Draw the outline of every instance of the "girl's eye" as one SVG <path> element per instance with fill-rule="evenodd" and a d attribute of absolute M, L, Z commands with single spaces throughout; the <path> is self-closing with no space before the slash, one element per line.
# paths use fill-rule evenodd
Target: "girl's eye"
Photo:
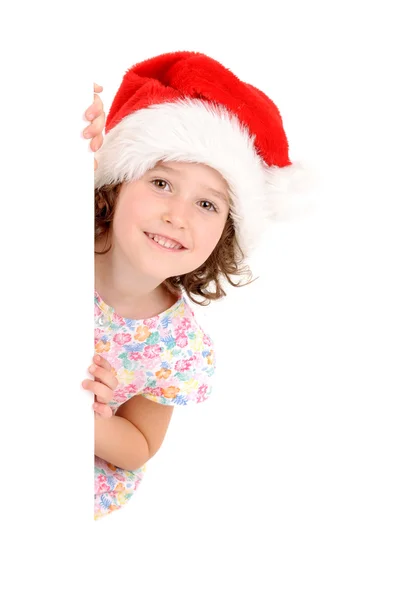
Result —
<path fill-rule="evenodd" d="M 165 187 L 163 186 L 158 185 L 158 183 L 164 184 L 167 186 L 169 186 L 168 182 L 166 180 L 160 179 L 155 179 L 151 181 L 155 186 L 162 190 L 165 190 Z"/>
<path fill-rule="evenodd" d="M 207 206 L 203 207 L 207 210 L 211 212 L 211 211 L 218 212 L 217 209 L 214 204 L 206 200 L 202 200 L 201 203 L 207 205 Z"/>

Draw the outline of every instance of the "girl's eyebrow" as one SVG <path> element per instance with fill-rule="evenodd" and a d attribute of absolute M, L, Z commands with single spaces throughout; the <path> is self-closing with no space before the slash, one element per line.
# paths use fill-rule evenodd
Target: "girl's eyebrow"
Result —
<path fill-rule="evenodd" d="M 216 190 L 212 188 L 207 188 L 207 190 L 218 197 L 225 203 L 228 205 L 229 203 L 227 199 L 223 193 Z"/>
<path fill-rule="evenodd" d="M 150 172 L 161 169 L 166 171 L 167 172 L 179 172 L 179 170 L 163 164 L 157 164 L 151 169 L 149 169 Z"/>
<path fill-rule="evenodd" d="M 179 169 L 164 165 L 157 165 L 148 171 L 150 171 L 150 172 L 154 171 L 163 170 L 170 173 L 176 173 L 180 172 Z M 215 189 L 210 187 L 206 187 L 206 190 L 210 192 L 215 195 L 228 205 L 229 205 L 229 202 L 225 195 L 221 192 Z"/>

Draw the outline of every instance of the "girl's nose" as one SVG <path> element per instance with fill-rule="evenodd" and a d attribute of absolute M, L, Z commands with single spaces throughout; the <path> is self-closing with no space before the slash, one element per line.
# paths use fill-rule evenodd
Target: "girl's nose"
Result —
<path fill-rule="evenodd" d="M 167 206 L 164 210 L 163 218 L 164 222 L 167 222 L 178 228 L 187 228 L 189 208 L 187 204 L 187 201 L 182 198 L 175 197 L 170 200 Z"/>

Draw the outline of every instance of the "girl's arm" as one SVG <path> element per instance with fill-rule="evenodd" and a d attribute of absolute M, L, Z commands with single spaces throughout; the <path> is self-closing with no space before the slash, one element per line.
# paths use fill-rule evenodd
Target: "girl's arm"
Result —
<path fill-rule="evenodd" d="M 158 452 L 163 442 L 175 407 L 159 404 L 148 399 L 141 395 L 137 395 L 127 401 L 118 408 L 116 415 L 107 419 L 96 415 L 95 424 L 95 454 L 117 467 L 128 470 L 135 470 L 141 467 Z"/>
<path fill-rule="evenodd" d="M 112 410 L 106 403 L 113 399 L 114 390 L 118 387 L 118 380 L 113 374 L 110 363 L 99 355 L 95 355 L 93 361 L 88 370 L 94 376 L 94 380 L 86 379 L 81 383 L 86 390 L 93 392 L 95 401 L 93 406 L 95 418 L 94 424 L 95 428 L 95 455 L 119 468 L 132 471 L 138 469 L 144 465 L 150 457 L 149 444 L 144 434 L 146 429 L 136 427 L 134 423 L 129 420 L 129 412 L 125 415 L 113 415 Z"/>
<path fill-rule="evenodd" d="M 94 393 L 95 401 L 93 407 L 95 411 L 95 455 L 119 468 L 131 471 L 137 470 L 156 454 L 163 442 L 175 407 L 157 403 L 140 395 L 134 396 L 118 407 L 117 414 L 113 415 L 110 407 L 106 404 L 113 399 L 114 390 L 118 387 L 118 380 L 113 374 L 111 366 L 102 356 L 96 355 L 88 370 L 94 377 L 94 381 L 88 378 L 82 382 L 84 388 Z"/>
<path fill-rule="evenodd" d="M 96 415 L 95 422 L 95 455 L 100 458 L 105 460 L 115 466 L 126 470 L 133 471 L 138 469 L 144 465 L 150 458 L 148 443 L 145 437 L 137 427 L 127 419 L 116 415 L 109 418 L 104 418 Z"/>

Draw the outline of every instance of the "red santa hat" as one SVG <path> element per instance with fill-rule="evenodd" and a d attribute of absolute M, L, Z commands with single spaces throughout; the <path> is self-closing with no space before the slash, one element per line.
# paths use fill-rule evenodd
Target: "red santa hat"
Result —
<path fill-rule="evenodd" d="M 159 161 L 179 161 L 203 163 L 217 170 L 225 179 L 229 187 L 231 202 L 231 215 L 234 220 L 237 239 L 246 256 L 255 248 L 263 232 L 267 219 L 278 214 L 278 204 L 285 205 L 280 194 L 295 190 L 292 181 L 302 181 L 303 165 L 294 165 L 290 162 L 288 143 L 279 110 L 270 98 L 253 86 L 240 80 L 228 69 L 215 60 L 201 53 L 184 51 L 160 55 L 135 65 L 126 72 L 114 99 L 106 121 L 104 143 L 96 155 L 98 167 L 95 173 L 95 187 L 100 189 L 103 185 L 138 179 Z"/>

